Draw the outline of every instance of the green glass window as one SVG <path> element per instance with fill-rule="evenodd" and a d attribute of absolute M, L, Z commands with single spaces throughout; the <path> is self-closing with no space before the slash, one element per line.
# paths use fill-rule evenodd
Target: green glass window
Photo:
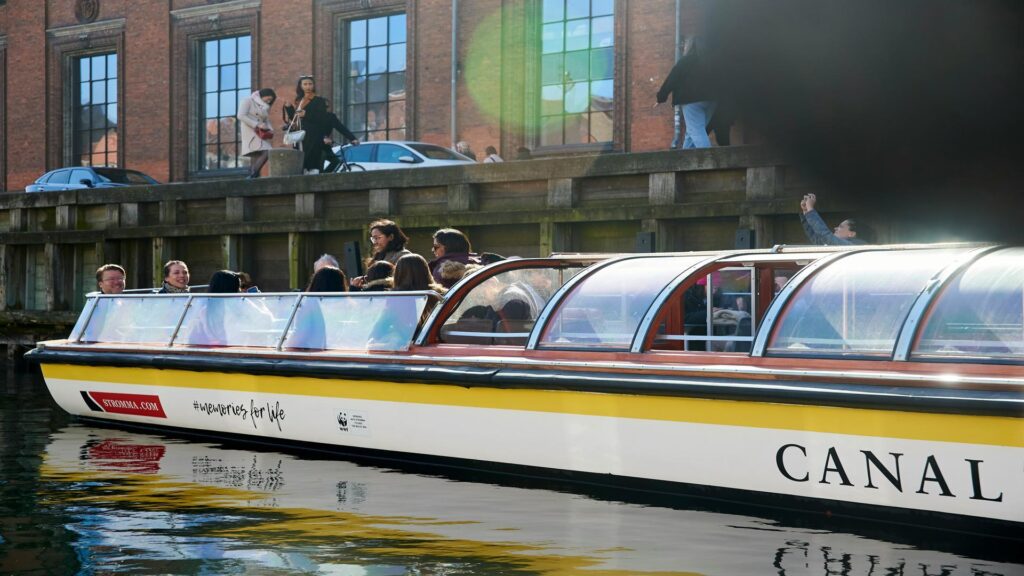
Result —
<path fill-rule="evenodd" d="M 550 146 L 611 142 L 613 137 L 614 97 L 614 0 L 544 0 L 542 7 L 541 30 L 541 63 L 540 146 Z"/>

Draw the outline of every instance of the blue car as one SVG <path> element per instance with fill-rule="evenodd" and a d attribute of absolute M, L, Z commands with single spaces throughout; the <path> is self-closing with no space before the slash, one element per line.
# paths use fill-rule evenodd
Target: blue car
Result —
<path fill-rule="evenodd" d="M 155 179 L 141 172 L 121 168 L 80 166 L 56 169 L 46 173 L 34 182 L 25 188 L 26 192 L 41 192 L 96 188 L 107 188 L 140 185 L 149 185 L 160 184 Z"/>

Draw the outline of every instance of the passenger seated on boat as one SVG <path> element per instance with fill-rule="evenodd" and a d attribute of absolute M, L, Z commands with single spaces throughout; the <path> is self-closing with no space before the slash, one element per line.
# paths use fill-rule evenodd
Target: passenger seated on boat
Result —
<path fill-rule="evenodd" d="M 200 298 L 193 303 L 193 307 L 197 307 L 197 320 L 193 325 L 186 341 L 189 345 L 223 346 L 228 344 L 225 322 L 225 309 L 228 305 L 226 301 L 220 298 Z M 237 274 L 228 270 L 222 270 L 214 273 L 209 280 L 207 292 L 213 294 L 237 293 L 241 292 L 241 283 Z"/>
<path fill-rule="evenodd" d="M 286 344 L 289 348 L 318 349 L 324 349 L 326 345 L 326 330 L 324 318 L 318 299 L 308 297 L 303 299 L 294 321 L 295 327 Z M 336 293 L 347 292 L 347 285 L 344 273 L 336 268 L 325 266 L 315 272 L 305 290 L 309 293 Z"/>
<path fill-rule="evenodd" d="M 491 306 L 485 305 L 477 305 L 471 307 L 461 314 L 459 320 L 473 319 L 486 319 L 495 322 L 498 318 L 498 314 Z"/>
<path fill-rule="evenodd" d="M 505 302 L 497 313 L 500 320 L 531 320 L 535 319 L 530 306 L 526 301 L 519 299 L 513 299 Z"/>
<path fill-rule="evenodd" d="M 706 278 L 699 278 L 696 283 L 684 292 L 684 331 L 686 335 L 695 336 L 708 336 L 708 309 L 707 286 Z M 689 341 L 686 349 L 690 351 L 707 351 L 707 341 L 698 339 Z M 713 291 L 712 302 L 712 313 L 720 307 L 720 294 L 717 288 Z"/>
<path fill-rule="evenodd" d="M 536 268 L 521 270 L 513 270 L 506 274 L 511 282 L 501 295 L 499 308 L 503 307 L 508 301 L 519 300 L 528 305 L 529 318 L 536 319 L 554 292 L 555 282 L 551 276 L 552 270 Z"/>
<path fill-rule="evenodd" d="M 747 337 L 752 336 L 752 319 L 749 313 L 740 310 L 722 309 L 716 311 L 713 316 L 713 320 L 716 331 L 721 327 L 729 330 L 729 335 Z M 723 343 L 714 342 L 721 345 L 720 350 L 727 352 L 749 352 L 751 348 L 751 342 L 743 340 L 731 340 Z M 718 345 L 712 348 L 719 349 Z"/>
<path fill-rule="evenodd" d="M 471 290 L 465 297 L 457 310 L 448 319 L 440 332 L 441 341 L 449 343 L 467 343 L 490 344 L 495 322 L 500 319 L 497 309 L 500 295 L 506 286 L 499 275 L 485 280 Z M 469 333 L 480 333 L 479 337 Z"/>
<path fill-rule="evenodd" d="M 434 282 L 428 265 L 425 259 L 417 254 L 408 254 L 400 257 L 395 267 L 394 282 L 394 291 L 433 291 L 442 297 L 448 289 Z M 437 299 L 429 299 L 417 326 L 417 332 L 438 301 Z"/>

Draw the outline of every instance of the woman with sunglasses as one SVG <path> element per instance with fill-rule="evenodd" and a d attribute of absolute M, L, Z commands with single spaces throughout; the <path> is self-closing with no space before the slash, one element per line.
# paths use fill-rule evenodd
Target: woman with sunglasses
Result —
<path fill-rule="evenodd" d="M 301 76 L 296 87 L 296 96 L 293 104 L 284 106 L 284 117 L 287 124 L 291 124 L 293 119 L 297 116 L 294 129 L 306 130 L 302 143 L 304 174 L 319 174 L 323 168 L 326 154 L 331 154 L 332 134 L 336 128 L 352 145 L 358 145 L 359 141 L 330 110 L 327 100 L 317 95 L 315 81 L 312 76 Z"/>
<path fill-rule="evenodd" d="M 466 265 L 473 264 L 477 265 L 481 264 L 480 256 L 472 252 L 472 247 L 468 238 L 463 232 L 452 228 L 445 228 L 437 230 L 433 235 L 433 243 L 432 248 L 434 259 L 428 264 L 434 280 L 446 288 L 453 286 L 458 279 L 451 277 L 445 278 L 442 269 L 445 262 L 453 261 Z"/>

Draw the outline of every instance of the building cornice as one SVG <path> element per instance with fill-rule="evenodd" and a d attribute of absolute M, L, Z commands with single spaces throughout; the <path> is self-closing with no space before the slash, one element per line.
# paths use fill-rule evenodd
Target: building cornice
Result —
<path fill-rule="evenodd" d="M 45 32 L 49 38 L 54 39 L 77 38 L 87 37 L 93 34 L 100 33 L 120 32 L 124 30 L 126 19 L 124 18 L 113 19 L 84 24 L 49 29 Z"/>
<path fill-rule="evenodd" d="M 219 3 L 172 10 L 171 15 L 176 20 L 184 20 L 207 17 L 217 17 L 222 14 L 237 11 L 251 9 L 258 9 L 261 5 L 261 0 L 232 0 Z"/>

